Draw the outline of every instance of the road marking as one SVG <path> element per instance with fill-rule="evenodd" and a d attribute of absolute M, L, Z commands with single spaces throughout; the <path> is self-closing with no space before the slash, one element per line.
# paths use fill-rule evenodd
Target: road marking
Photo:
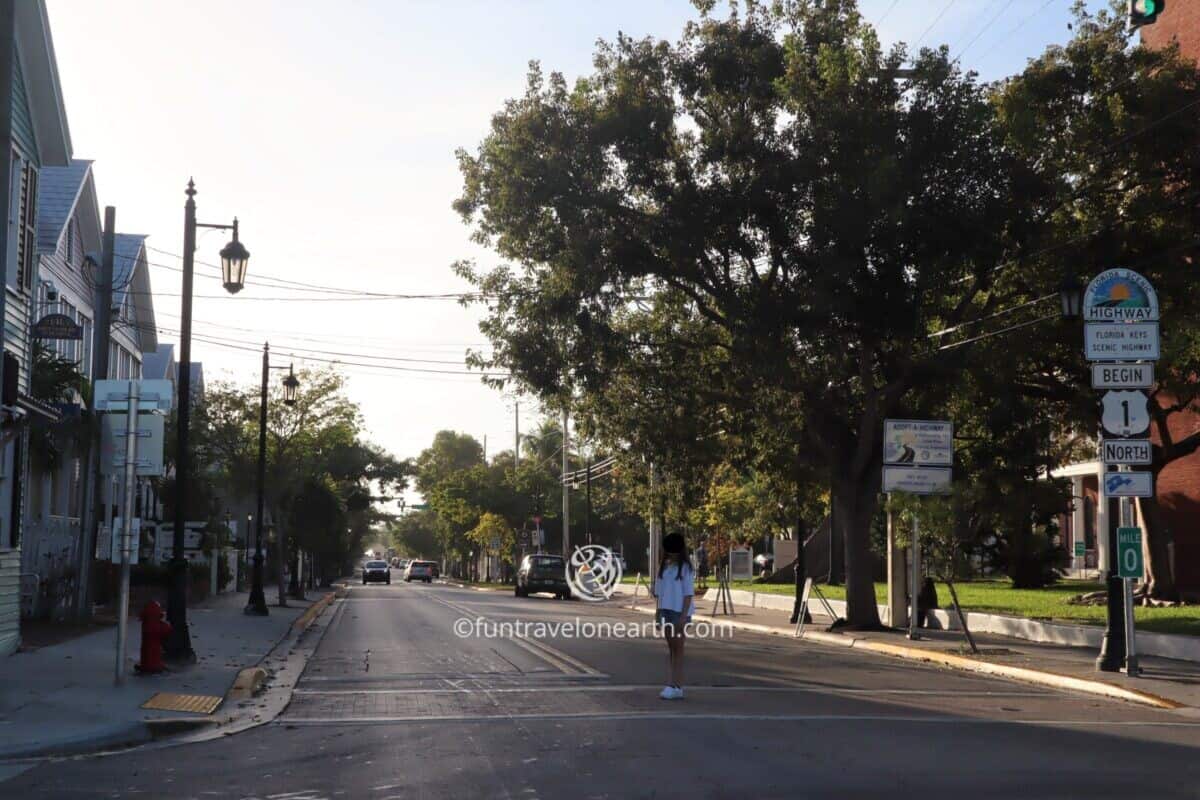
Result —
<path fill-rule="evenodd" d="M 544 721 L 567 720 L 621 721 L 632 720 L 665 720 L 789 722 L 864 722 L 881 723 L 1005 726 L 1113 728 L 1159 727 L 1168 728 L 1200 728 L 1200 722 L 1153 721 L 1041 720 L 1022 720 L 936 716 L 847 715 L 839 714 L 746 714 L 662 712 L 569 713 L 571 712 L 491 715 L 411 715 L 352 717 L 304 717 L 280 719 L 271 725 L 338 726 L 381 725 L 400 723 L 444 722 L 507 722 L 517 720 Z"/>
<path fill-rule="evenodd" d="M 594 677 L 607 677 L 606 675 L 573 657 L 538 640 L 522 636 L 508 637 L 509 641 L 551 665 L 565 674 L 582 674 Z M 466 606 L 432 595 L 427 595 L 430 599 L 477 620 L 487 620 L 486 616 Z M 571 666 L 579 672 L 572 672 Z"/>
<path fill-rule="evenodd" d="M 607 685 L 572 685 L 515 687 L 511 686 L 493 687 L 408 688 L 400 689 L 296 689 L 293 694 L 314 696 L 443 694 L 492 693 L 496 694 L 570 692 L 574 693 L 651 691 L 660 689 L 660 684 L 613 684 Z M 687 691 L 696 693 L 729 692 L 796 693 L 810 694 L 818 692 L 855 695 L 881 695 L 959 697 L 1044 697 L 1053 696 L 1048 692 L 967 690 L 955 692 L 915 689 L 865 689 L 830 687 L 817 684 L 791 687 L 769 686 L 688 686 Z"/>

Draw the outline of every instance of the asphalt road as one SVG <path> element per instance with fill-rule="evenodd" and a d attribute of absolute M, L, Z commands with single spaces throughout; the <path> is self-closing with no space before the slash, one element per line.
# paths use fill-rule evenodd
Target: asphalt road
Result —
<path fill-rule="evenodd" d="M 908 796 L 932 798 L 1200 797 L 1200 718 L 919 666 L 901 661 L 751 633 L 688 642 L 687 699 L 671 703 L 657 698 L 665 672 L 665 647 L 660 641 L 613 635 L 603 638 L 487 638 L 474 636 L 477 617 L 492 622 L 644 622 L 648 617 L 614 607 L 429 585 L 356 586 L 338 609 L 286 712 L 272 724 L 211 742 L 40 764 L 0 784 L 0 796 L 19 798 L 263 798 L 275 800 L 426 798 L 858 798 Z M 473 634 L 463 639 L 453 632 L 460 617 Z"/>

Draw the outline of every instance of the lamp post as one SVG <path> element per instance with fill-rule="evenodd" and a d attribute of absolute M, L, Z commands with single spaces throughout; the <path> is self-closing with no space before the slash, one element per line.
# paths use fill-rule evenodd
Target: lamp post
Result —
<path fill-rule="evenodd" d="M 259 434 L 259 446 L 257 470 L 257 524 L 252 572 L 252 590 L 244 613 L 251 615 L 265 616 L 269 614 L 265 598 L 263 583 L 264 556 L 263 551 L 263 529 L 265 494 L 267 412 L 269 374 L 271 367 L 269 357 L 269 343 L 264 343 L 260 395 Z M 289 373 L 283 382 L 285 391 L 283 403 L 291 407 L 296 401 L 296 391 L 299 385 L 291 364 L 287 368 Z"/>
<path fill-rule="evenodd" d="M 183 260 L 180 344 L 177 384 L 178 402 L 175 490 L 175 525 L 172 556 L 168 567 L 167 614 L 172 630 L 164 644 L 164 657 L 176 661 L 195 661 L 196 656 L 190 642 L 186 610 L 188 564 L 184 553 L 190 459 L 188 450 L 191 392 L 191 335 L 194 271 L 194 256 L 198 228 L 232 230 L 232 239 L 220 252 L 223 282 L 227 291 L 235 295 L 243 286 L 249 255 L 248 250 L 238 241 L 238 223 L 236 217 L 231 225 L 198 223 L 196 217 L 194 182 L 190 178 L 186 190 Z"/>
<path fill-rule="evenodd" d="M 1117 547 L 1117 537 L 1116 526 L 1111 523 L 1112 513 L 1106 513 L 1106 530 L 1100 533 L 1106 537 L 1108 556 L 1108 566 L 1105 577 L 1107 595 L 1106 608 L 1106 624 L 1096 665 L 1098 671 L 1115 672 L 1120 671 L 1125 655 L 1125 621 L 1123 611 L 1123 582 L 1119 576 L 1116 559 Z M 1063 319 L 1072 322 L 1081 320 L 1085 286 L 1073 275 L 1067 278 L 1059 288 L 1060 301 Z"/>

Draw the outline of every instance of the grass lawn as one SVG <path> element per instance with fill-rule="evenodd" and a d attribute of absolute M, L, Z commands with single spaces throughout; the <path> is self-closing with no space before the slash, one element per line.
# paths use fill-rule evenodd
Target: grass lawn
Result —
<path fill-rule="evenodd" d="M 1042 589 L 1013 589 L 1007 580 L 989 580 L 954 584 L 964 610 L 999 613 L 1036 619 L 1088 624 L 1104 624 L 1105 606 L 1077 606 L 1066 603 L 1069 597 L 1083 593 L 1103 589 L 1103 584 L 1088 581 L 1064 580 L 1053 586 Z M 1171 608 L 1136 607 L 1135 614 L 1138 630 L 1173 634 L 1200 635 L 1200 605 Z M 751 581 L 734 581 L 731 588 L 775 594 L 794 595 L 794 587 L 790 584 L 758 584 Z M 938 598 L 941 608 L 949 610 L 952 606 L 950 593 L 945 584 L 938 583 Z M 824 586 L 820 588 L 829 599 L 845 599 L 843 586 Z M 881 603 L 886 602 L 886 583 L 876 583 L 876 599 Z M 624 582 L 632 583 L 634 579 L 626 578 Z"/>

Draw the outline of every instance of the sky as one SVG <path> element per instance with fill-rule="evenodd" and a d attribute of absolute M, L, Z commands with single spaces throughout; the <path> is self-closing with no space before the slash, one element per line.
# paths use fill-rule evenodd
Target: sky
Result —
<path fill-rule="evenodd" d="M 572 78 L 589 72 L 595 41 L 624 34 L 675 39 L 695 12 L 688 0 L 346 0 L 336 3 L 301 0 L 47 0 L 75 157 L 93 159 L 100 204 L 116 206 L 119 232 L 148 234 L 160 342 L 178 341 L 184 193 L 187 179 L 195 177 L 199 221 L 226 224 L 238 216 L 242 241 L 250 251 L 248 281 L 281 279 L 346 290 L 407 294 L 454 293 L 471 288 L 452 273 L 451 263 L 468 257 L 487 268 L 497 257 L 474 244 L 451 204 L 462 188 L 454 150 L 477 146 L 504 100 L 521 94 L 530 59 Z M 477 325 L 481 312 L 446 299 L 337 299 L 330 293 L 249 284 L 236 298 L 225 294 L 213 268 L 228 234 L 204 231 L 198 240 L 193 359 L 203 361 L 206 379 L 258 383 L 262 342 L 270 340 L 274 364 L 306 364 L 305 356 L 347 361 L 348 394 L 362 409 L 370 437 L 400 458 L 416 456 L 440 429 L 452 428 L 487 440 L 488 455 L 513 446 L 513 398 L 485 386 L 462 365 L 466 348 L 487 348 Z M 886 43 L 948 44 L 962 65 L 990 81 L 1018 71 L 1049 44 L 1068 40 L 1071 0 L 863 0 L 859 7 Z M 530 401 L 521 403 L 522 431 L 536 425 Z"/>

